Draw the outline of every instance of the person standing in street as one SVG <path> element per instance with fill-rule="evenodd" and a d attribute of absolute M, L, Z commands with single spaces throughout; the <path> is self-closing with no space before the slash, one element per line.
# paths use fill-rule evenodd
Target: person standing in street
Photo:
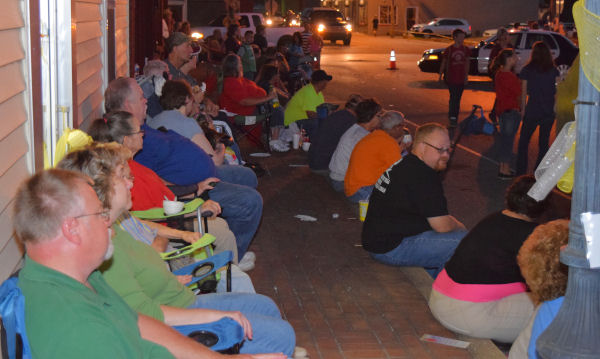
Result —
<path fill-rule="evenodd" d="M 378 35 L 377 34 L 378 29 L 379 21 L 377 17 L 378 16 L 375 16 L 372 21 L 373 33 L 374 36 Z"/>
<path fill-rule="evenodd" d="M 470 62 L 470 49 L 463 44 L 466 34 L 460 29 L 455 29 L 452 34 L 454 43 L 443 52 L 443 57 L 439 74 L 439 82 L 444 78 L 449 90 L 449 110 L 448 114 L 449 120 L 449 128 L 455 128 L 457 124 L 461 98 L 466 84 L 468 83 L 468 77 Z"/>

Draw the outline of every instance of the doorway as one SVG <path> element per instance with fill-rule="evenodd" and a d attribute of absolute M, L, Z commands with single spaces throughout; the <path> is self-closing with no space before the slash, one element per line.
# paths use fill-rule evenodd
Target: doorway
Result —
<path fill-rule="evenodd" d="M 416 22 L 418 12 L 418 8 L 416 7 L 407 7 L 406 10 L 406 30 L 408 31 Z"/>

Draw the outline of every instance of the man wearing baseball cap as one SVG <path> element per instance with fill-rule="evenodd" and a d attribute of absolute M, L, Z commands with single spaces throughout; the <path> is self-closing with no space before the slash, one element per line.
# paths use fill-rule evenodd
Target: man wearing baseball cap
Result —
<path fill-rule="evenodd" d="M 189 83 L 191 87 L 198 85 L 197 81 L 188 73 L 196 66 L 197 55 L 192 56 L 193 50 L 191 43 L 191 38 L 185 34 L 180 32 L 173 32 L 166 41 L 167 58 L 165 61 L 169 68 L 169 72 L 174 80 L 182 79 Z"/>
<path fill-rule="evenodd" d="M 284 123 L 287 126 L 295 122 L 298 127 L 305 129 L 309 137 L 318 129 L 317 114 L 317 107 L 324 102 L 324 97 L 322 92 L 326 87 L 328 83 L 333 77 L 322 70 L 317 70 L 312 75 L 311 82 L 296 92 L 293 97 L 289 101 L 285 110 Z"/>

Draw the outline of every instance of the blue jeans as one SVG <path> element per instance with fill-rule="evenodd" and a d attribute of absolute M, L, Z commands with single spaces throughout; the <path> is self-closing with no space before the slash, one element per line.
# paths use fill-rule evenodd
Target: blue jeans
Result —
<path fill-rule="evenodd" d="M 328 177 L 330 183 L 334 190 L 334 191 L 339 192 L 344 192 L 344 181 L 339 181 L 335 180 L 330 177 Z"/>
<path fill-rule="evenodd" d="M 257 185 L 257 177 L 251 169 L 241 166 L 235 166 L 223 165 L 217 167 L 217 176 L 221 181 L 209 193 L 209 198 L 219 203 L 222 208 L 222 216 L 227 222 L 231 230 L 235 234 L 238 251 L 238 258 L 242 258 L 247 250 L 260 222 L 263 206 L 262 197 L 255 189 Z"/>
<path fill-rule="evenodd" d="M 370 185 L 372 186 L 365 186 L 360 188 L 357 192 L 352 195 L 347 197 L 348 200 L 353 203 L 357 203 L 361 200 L 367 200 L 369 199 L 371 194 L 374 187 L 374 185 Z"/>
<path fill-rule="evenodd" d="M 315 118 L 311 118 L 313 119 L 305 119 L 296 121 L 296 126 L 297 124 L 298 128 L 304 129 L 309 138 L 309 140 L 313 138 L 317 134 L 319 126 L 319 120 Z"/>
<path fill-rule="evenodd" d="M 281 318 L 281 314 L 275 303 L 269 298 L 265 296 L 257 294 L 235 293 L 211 293 L 197 296 L 195 302 L 187 308 L 201 308 L 225 311 L 239 311 L 245 315 L 250 322 L 253 332 L 253 339 L 245 341 L 240 351 L 241 353 L 250 354 L 284 352 L 289 358 L 293 355 L 295 344 L 295 332 L 289 323 Z"/>
<path fill-rule="evenodd" d="M 446 263 L 450 259 L 461 240 L 467 234 L 467 230 L 458 230 L 444 233 L 440 233 L 433 231 L 428 231 L 412 236 L 404 238 L 399 246 L 388 252 L 382 254 L 370 253 L 371 257 L 382 263 L 395 266 L 415 266 L 424 267 L 429 274 L 435 279 Z"/>
<path fill-rule="evenodd" d="M 499 154 L 498 158 L 499 162 L 507 163 L 511 161 L 513 152 L 512 151 L 516 132 L 518 131 L 519 126 L 521 119 L 520 113 L 516 110 L 509 110 L 502 113 L 499 117 Z"/>
<path fill-rule="evenodd" d="M 526 173 L 528 168 L 528 149 L 531 137 L 539 125 L 539 139 L 538 143 L 539 147 L 538 155 L 536 163 L 536 168 L 541 161 L 549 148 L 549 140 L 552 127 L 554 123 L 554 114 L 549 115 L 537 114 L 533 114 L 526 112 L 523 119 L 523 124 L 521 129 L 520 136 L 518 143 L 517 162 L 516 174 L 521 175 Z"/>
<path fill-rule="evenodd" d="M 451 125 L 456 125 L 459 113 L 462 94 L 464 90 L 465 84 L 458 85 L 452 84 L 448 84 L 449 94 L 449 110 L 448 115 Z"/>

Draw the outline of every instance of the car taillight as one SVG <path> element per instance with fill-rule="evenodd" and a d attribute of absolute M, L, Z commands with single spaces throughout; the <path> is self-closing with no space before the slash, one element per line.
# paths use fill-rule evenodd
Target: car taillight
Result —
<path fill-rule="evenodd" d="M 471 25 L 469 25 L 469 30 L 471 33 Z"/>

